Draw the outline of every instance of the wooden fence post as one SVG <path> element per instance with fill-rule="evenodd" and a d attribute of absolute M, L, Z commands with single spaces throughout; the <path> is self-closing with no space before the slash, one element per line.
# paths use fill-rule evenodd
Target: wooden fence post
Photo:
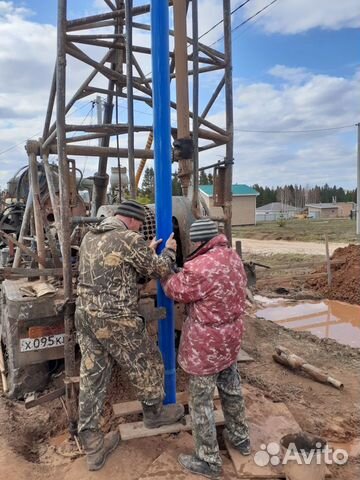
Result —
<path fill-rule="evenodd" d="M 330 260 L 329 249 L 328 234 L 325 234 L 325 239 L 326 255 L 327 269 L 328 285 L 329 289 L 331 286 L 332 275 L 331 272 L 331 264 Z"/>

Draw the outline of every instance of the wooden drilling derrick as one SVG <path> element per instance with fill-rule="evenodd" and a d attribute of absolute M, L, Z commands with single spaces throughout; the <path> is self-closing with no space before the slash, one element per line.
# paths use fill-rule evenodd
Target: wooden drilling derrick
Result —
<path fill-rule="evenodd" d="M 144 123 L 143 115 L 136 115 L 136 105 L 153 108 L 153 77 L 146 70 L 150 64 L 151 48 L 137 43 L 133 34 L 150 32 L 150 4 L 134 7 L 132 0 L 104 0 L 104 13 L 69 20 L 67 14 L 67 0 L 58 0 L 57 43 L 57 56 L 42 136 L 38 141 L 28 141 L 26 145 L 30 169 L 30 188 L 19 238 L 20 244 L 27 235 L 31 213 L 34 218 L 39 269 L 45 269 L 40 275 L 45 276 L 47 272 L 44 232 L 49 232 L 43 219 L 37 175 L 37 165 L 41 165 L 45 172 L 57 236 L 51 240 L 60 244 L 64 296 L 63 309 L 65 332 L 64 354 L 65 360 L 65 382 L 67 405 L 72 431 L 75 431 L 76 385 L 73 275 L 71 253 L 71 237 L 74 226 L 71 215 L 75 158 L 82 157 L 99 157 L 97 170 L 93 177 L 93 186 L 91 216 L 95 216 L 100 206 L 106 204 L 106 194 L 109 180 L 107 159 L 114 158 L 127 165 L 129 177 L 129 195 L 136 199 L 138 181 L 146 161 L 154 158 L 153 144 L 153 122 Z M 173 161 L 178 162 L 178 174 L 182 187 L 183 195 L 191 201 L 193 216 L 198 217 L 200 213 L 198 176 L 201 154 L 225 144 L 225 158 L 201 169 L 216 167 L 214 187 L 219 206 L 223 207 L 223 217 L 219 218 L 224 224 L 226 234 L 231 241 L 231 195 L 233 152 L 233 128 L 230 0 L 223 0 L 223 50 L 217 50 L 199 40 L 199 25 L 201 21 L 196 0 L 174 0 L 169 2 L 169 12 L 175 28 L 168 31 L 174 42 L 174 50 L 169 52 L 170 82 L 175 80 L 174 99 L 170 101 L 170 109 L 176 113 L 176 125 L 170 129 L 173 140 Z M 69 121 L 70 110 L 86 98 L 92 99 L 100 95 L 105 98 L 101 122 L 94 124 L 74 124 Z M 70 60 L 86 65 L 91 71 L 70 97 L 67 84 L 71 70 L 66 68 Z M 225 126 L 221 127 L 208 119 L 209 113 L 220 98 L 225 101 Z M 220 78 L 213 92 L 209 92 L 207 100 L 201 88 L 201 79 L 212 72 L 221 72 Z M 49 163 L 57 159 L 59 192 L 55 188 L 53 171 Z M 127 112 L 124 121 L 120 121 L 119 103 L 126 100 Z M 21 251 L 18 247 L 13 267 L 19 267 Z M 192 39 L 187 32 L 187 16 L 192 20 Z M 146 133 L 147 139 L 139 149 L 139 136 Z M 141 160 L 137 173 L 134 165 L 137 159 Z M 192 76 L 192 92 L 188 89 Z M 192 96 L 192 109 L 188 104 Z"/>

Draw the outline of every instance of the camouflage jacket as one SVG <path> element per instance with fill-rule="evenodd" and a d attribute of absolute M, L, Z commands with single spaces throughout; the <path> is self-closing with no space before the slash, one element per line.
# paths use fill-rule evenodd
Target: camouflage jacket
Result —
<path fill-rule="evenodd" d="M 246 290 L 246 276 L 241 259 L 228 245 L 226 237 L 222 234 L 213 238 L 191 256 L 185 264 L 181 272 L 173 275 L 162 281 L 165 293 L 174 300 L 188 305 L 188 316 L 183 326 L 178 359 L 180 365 L 188 373 L 195 375 L 209 375 L 217 373 L 225 369 L 235 362 L 240 346 L 243 330 L 243 313 L 245 308 Z"/>
<path fill-rule="evenodd" d="M 159 257 L 153 250 L 149 248 L 140 234 L 130 230 L 116 217 L 109 217 L 88 232 L 81 243 L 80 252 L 79 278 L 77 291 L 78 295 L 77 306 L 82 308 L 89 314 L 103 318 L 111 316 L 118 317 L 131 317 L 137 314 L 138 293 L 137 282 L 138 276 L 158 278 L 168 275 L 176 259 L 176 253 L 172 250 L 165 248 Z"/>

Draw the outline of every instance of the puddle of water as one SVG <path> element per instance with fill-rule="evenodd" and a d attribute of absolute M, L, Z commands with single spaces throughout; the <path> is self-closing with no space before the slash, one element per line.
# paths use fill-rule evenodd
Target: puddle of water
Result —
<path fill-rule="evenodd" d="M 256 315 L 276 323 L 287 328 L 302 331 L 308 331 L 316 335 L 321 338 L 330 338 L 344 344 L 359 348 L 360 346 L 360 306 L 329 300 L 318 302 L 300 303 L 290 306 L 285 303 L 279 304 L 261 309 L 257 311 Z"/>
<path fill-rule="evenodd" d="M 255 296 L 254 294 L 254 300 L 264 305 L 276 305 L 285 303 L 287 300 L 286 298 L 280 297 L 271 298 L 256 294 Z"/>

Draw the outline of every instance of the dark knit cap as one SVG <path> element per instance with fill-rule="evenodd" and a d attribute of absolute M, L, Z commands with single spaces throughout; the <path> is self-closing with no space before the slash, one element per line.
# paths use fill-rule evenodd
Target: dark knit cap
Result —
<path fill-rule="evenodd" d="M 218 235 L 218 228 L 216 223 L 208 218 L 204 218 L 197 220 L 191 225 L 190 230 L 190 238 L 192 242 L 205 242 L 209 240 Z"/>
<path fill-rule="evenodd" d="M 119 206 L 116 211 L 114 215 L 121 215 L 125 217 L 133 218 L 144 223 L 145 219 L 145 209 L 143 205 L 139 203 L 134 200 L 128 199 L 130 200 L 124 200 Z"/>

